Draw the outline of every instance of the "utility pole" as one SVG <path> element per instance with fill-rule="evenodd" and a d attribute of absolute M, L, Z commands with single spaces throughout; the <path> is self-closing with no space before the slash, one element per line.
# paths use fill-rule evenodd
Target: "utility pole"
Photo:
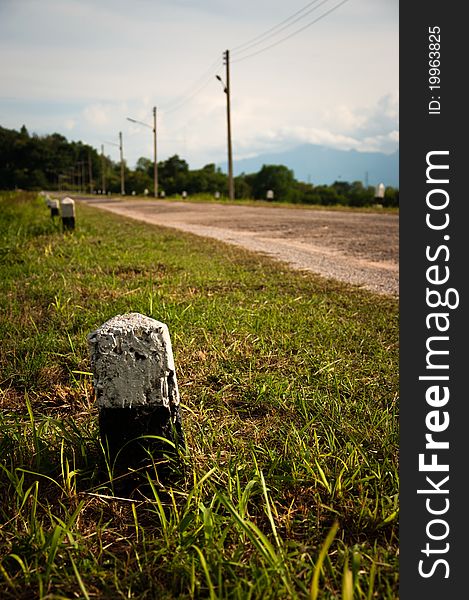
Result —
<path fill-rule="evenodd" d="M 86 193 L 86 176 L 85 161 L 83 160 L 81 161 L 82 179 L 82 185 L 83 193 Z"/>
<path fill-rule="evenodd" d="M 89 193 L 91 194 L 93 190 L 92 175 L 92 166 L 91 155 L 91 151 L 88 151 L 88 165 L 89 185 Z"/>
<path fill-rule="evenodd" d="M 154 125 L 153 123 L 154 145 L 154 197 L 157 198 L 158 196 L 158 178 L 157 155 L 157 118 L 156 113 L 157 109 L 156 106 L 153 109 Z"/>
<path fill-rule="evenodd" d="M 121 195 L 125 195 L 124 172 L 123 146 L 122 136 L 122 132 L 119 132 L 119 143 L 104 140 L 106 144 L 109 144 L 118 147 L 120 152 L 120 168 L 121 188 Z"/>
<path fill-rule="evenodd" d="M 82 193 L 83 181 L 83 161 L 77 161 L 76 165 L 77 179 L 78 189 L 79 193 Z"/>
<path fill-rule="evenodd" d="M 233 171 L 232 156 L 231 122 L 230 95 L 230 73 L 229 54 L 229 50 L 225 50 L 224 59 L 226 67 L 226 83 L 225 92 L 227 96 L 227 128 L 228 150 L 228 180 L 229 198 L 232 202 L 235 196 L 234 191 Z"/>
<path fill-rule="evenodd" d="M 157 108 L 156 105 L 153 109 L 153 127 L 147 123 L 137 120 L 133 118 L 127 117 L 127 120 L 134 123 L 142 125 L 153 130 L 154 159 L 154 197 L 157 198 L 158 196 L 158 177 L 157 154 Z"/>
<path fill-rule="evenodd" d="M 102 177 L 102 193 L 105 194 L 106 192 L 105 171 L 105 163 L 104 148 L 104 144 L 102 144 L 101 147 L 101 161 L 102 167 L 101 165 Z"/>
<path fill-rule="evenodd" d="M 125 195 L 124 174 L 124 168 L 123 149 L 123 145 L 122 132 L 119 132 L 119 147 L 120 151 L 121 173 L 121 195 L 123 196 Z"/>

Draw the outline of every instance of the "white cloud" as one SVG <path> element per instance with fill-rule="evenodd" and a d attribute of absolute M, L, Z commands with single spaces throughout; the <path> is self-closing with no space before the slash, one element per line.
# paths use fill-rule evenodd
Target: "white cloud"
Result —
<path fill-rule="evenodd" d="M 353 107 L 348 105 L 342 105 L 330 106 L 322 111 L 322 122 L 330 128 L 350 132 L 362 132 L 383 131 L 383 129 L 395 129 L 398 123 L 398 93 L 389 93 L 377 99 L 373 105 Z"/>
<path fill-rule="evenodd" d="M 398 149 L 399 139 L 399 131 L 392 131 L 384 135 L 377 135 L 373 137 L 367 137 L 360 141 L 360 150 L 365 151 L 390 153 L 394 152 Z"/>
<path fill-rule="evenodd" d="M 389 153 L 398 149 L 398 94 L 390 94 L 378 99 L 374 105 L 354 107 L 342 104 L 331 106 L 314 117 L 315 125 L 307 123 L 304 117 L 300 119 L 286 111 L 284 117 L 285 124 L 273 123 L 267 111 L 268 105 L 263 101 L 241 103 L 236 121 L 235 142 L 239 158 L 245 158 L 260 153 L 278 151 L 306 143 L 322 145 L 344 150 L 373 151 Z"/>
<path fill-rule="evenodd" d="M 86 107 L 83 111 L 83 115 L 87 123 L 91 125 L 96 127 L 101 128 L 110 124 L 110 108 L 103 105 L 98 104 Z"/>

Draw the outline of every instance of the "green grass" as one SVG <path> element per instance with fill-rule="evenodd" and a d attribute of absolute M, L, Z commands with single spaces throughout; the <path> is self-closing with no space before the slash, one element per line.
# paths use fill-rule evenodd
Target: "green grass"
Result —
<path fill-rule="evenodd" d="M 7 600 L 94 598 L 183 599 L 398 599 L 398 301 L 300 272 L 232 246 L 120 218 L 77 202 L 77 230 L 62 234 L 58 220 L 53 222 L 43 199 L 22 193 L 0 195 L 0 299 L 1 307 L 0 388 L 0 598 Z M 180 391 L 187 448 L 170 480 L 160 481 L 157 470 L 146 474 L 147 484 L 129 498 L 116 496 L 116 482 L 107 476 L 94 403 L 86 336 L 109 318 L 133 310 L 165 322 L 170 330 Z"/>

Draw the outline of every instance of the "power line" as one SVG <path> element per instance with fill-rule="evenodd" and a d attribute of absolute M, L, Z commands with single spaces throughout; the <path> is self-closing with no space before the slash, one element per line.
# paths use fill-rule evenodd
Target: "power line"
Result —
<path fill-rule="evenodd" d="M 263 43 L 287 29 L 313 12 L 330 0 L 314 0 L 303 7 L 270 29 L 246 42 L 235 47 L 235 51 L 242 54 L 250 49 Z M 187 88 L 185 93 L 176 98 L 174 102 L 162 106 L 161 109 L 165 114 L 169 114 L 178 110 L 183 107 L 186 103 L 203 90 L 213 79 L 222 64 L 218 58 L 192 85 Z M 231 61 L 233 63 L 239 62 L 251 58 L 272 48 L 302 32 L 327 16 L 336 10 L 349 0 L 343 0 L 322 14 L 312 21 L 297 29 L 280 39 L 254 52 Z"/>
<path fill-rule="evenodd" d="M 342 0 L 341 2 L 324 13 L 312 21 L 303 26 L 277 41 L 246 56 L 236 59 L 232 61 L 234 63 L 243 61 L 255 56 L 272 48 L 289 39 L 305 30 L 325 17 L 350 0 Z"/>
<path fill-rule="evenodd" d="M 242 53 L 250 48 L 260 44 L 296 23 L 318 8 L 329 0 L 324 0 L 319 5 L 312 8 L 305 13 L 303 12 L 312 5 L 316 5 L 319 0 L 313 0 L 299 10 L 265 32 L 242 44 L 232 49 L 233 54 Z"/>
<path fill-rule="evenodd" d="M 161 110 L 166 114 L 170 113 L 179 109 L 187 102 L 203 90 L 213 78 L 222 63 L 221 59 L 217 59 L 192 85 L 187 88 L 185 92 L 178 97 L 171 103 L 164 105 L 162 105 Z"/>
<path fill-rule="evenodd" d="M 241 54 L 275 36 L 304 18 L 330 0 L 313 0 L 297 11 L 270 29 L 246 42 L 235 47 L 233 51 Z M 222 65 L 221 61 L 218 58 L 192 85 L 187 88 L 185 92 L 178 97 L 172 102 L 161 106 L 161 109 L 164 114 L 169 114 L 178 110 L 207 87 L 212 80 L 214 76 Z M 337 9 L 348 0 L 344 0 L 327 11 L 311 22 L 296 30 L 284 37 L 252 53 L 233 60 L 231 62 L 240 62 L 270 49 L 296 35 L 320 20 Z"/>
<path fill-rule="evenodd" d="M 190 94 L 186 96 L 181 98 L 180 101 L 176 102 L 174 105 L 170 105 L 170 108 L 166 109 L 162 109 L 165 115 L 173 112 L 178 110 L 183 107 L 186 103 L 201 92 L 207 85 L 213 81 L 213 78 L 216 73 L 218 69 L 213 71 L 209 77 L 205 80 L 203 84 L 202 84 Z"/>

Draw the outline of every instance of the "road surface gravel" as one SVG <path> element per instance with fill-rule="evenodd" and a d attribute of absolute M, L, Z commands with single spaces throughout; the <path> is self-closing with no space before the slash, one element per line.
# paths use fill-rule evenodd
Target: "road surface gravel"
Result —
<path fill-rule="evenodd" d="M 399 277 L 398 270 L 399 258 L 398 215 L 393 213 L 370 212 L 270 206 L 254 206 L 155 200 L 127 200 L 93 197 L 74 197 L 98 208 L 134 219 L 215 239 L 268 255 L 285 262 L 294 268 L 313 272 L 323 276 L 354 284 L 377 293 L 398 296 L 399 292 Z"/>

